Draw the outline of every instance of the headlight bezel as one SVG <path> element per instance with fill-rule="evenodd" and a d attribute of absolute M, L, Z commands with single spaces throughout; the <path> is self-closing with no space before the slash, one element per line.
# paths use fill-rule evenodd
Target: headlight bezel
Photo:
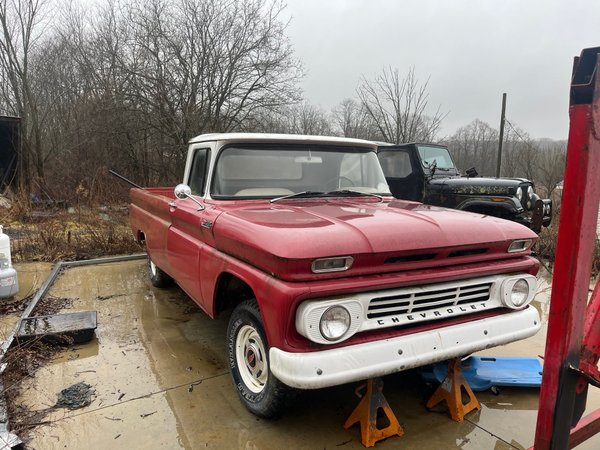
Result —
<path fill-rule="evenodd" d="M 351 297 L 335 298 L 326 300 L 312 301 L 305 301 L 300 304 L 296 313 L 296 318 L 295 323 L 297 332 L 313 342 L 321 344 L 332 344 L 341 342 L 347 340 L 357 332 L 365 319 L 363 308 L 359 299 Z M 336 341 L 331 341 L 324 338 L 321 332 L 320 327 L 321 319 L 326 310 L 335 306 L 342 306 L 351 314 L 351 322 L 350 327 L 342 337 Z"/>
<path fill-rule="evenodd" d="M 531 275 L 522 275 L 504 280 L 501 289 L 501 302 L 507 307 L 511 309 L 522 309 L 529 305 L 535 296 L 537 284 L 537 279 Z M 528 289 L 528 291 L 524 300 L 518 303 L 513 300 L 514 286 L 521 282 L 526 282 Z"/>

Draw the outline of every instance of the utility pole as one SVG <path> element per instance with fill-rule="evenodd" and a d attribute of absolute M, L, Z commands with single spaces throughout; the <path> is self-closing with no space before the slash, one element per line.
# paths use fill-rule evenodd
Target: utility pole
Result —
<path fill-rule="evenodd" d="M 501 117 L 500 126 L 499 140 L 497 160 L 496 173 L 496 177 L 500 177 L 501 164 L 502 158 L 502 153 L 503 139 L 505 120 L 505 116 L 506 102 L 507 94 L 503 92 L 502 103 Z"/>

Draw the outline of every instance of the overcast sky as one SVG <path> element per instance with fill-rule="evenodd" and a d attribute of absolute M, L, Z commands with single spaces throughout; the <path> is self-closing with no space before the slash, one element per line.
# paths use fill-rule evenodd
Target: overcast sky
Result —
<path fill-rule="evenodd" d="M 361 75 L 371 78 L 387 66 L 398 68 L 403 74 L 413 65 L 420 81 L 429 80 L 430 104 L 434 110 L 438 105 L 449 114 L 443 122 L 442 135 L 451 135 L 458 128 L 478 118 L 498 129 L 499 125 L 502 92 L 507 92 L 507 118 L 536 138 L 566 139 L 568 131 L 568 94 L 573 57 L 586 47 L 600 46 L 600 0 L 291 0 L 287 0 L 287 12 L 292 18 L 288 33 L 307 74 L 303 84 L 305 99 L 327 111 L 346 98 L 353 97 Z"/>

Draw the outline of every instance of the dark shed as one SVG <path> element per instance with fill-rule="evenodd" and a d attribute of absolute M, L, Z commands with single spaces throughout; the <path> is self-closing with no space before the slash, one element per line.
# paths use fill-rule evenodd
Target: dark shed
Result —
<path fill-rule="evenodd" d="M 20 131 L 21 119 L 17 117 L 0 116 L 0 192 L 13 183 L 16 179 L 16 175 L 18 159 L 18 155 L 20 144 Z"/>

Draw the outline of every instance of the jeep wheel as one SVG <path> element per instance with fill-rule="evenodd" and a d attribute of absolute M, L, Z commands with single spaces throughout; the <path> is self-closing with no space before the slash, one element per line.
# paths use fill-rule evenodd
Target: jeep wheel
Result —
<path fill-rule="evenodd" d="M 173 279 L 167 274 L 158 267 L 151 259 L 148 254 L 148 272 L 150 280 L 152 285 L 159 288 L 163 288 L 172 285 Z"/>
<path fill-rule="evenodd" d="M 259 310 L 256 301 L 252 299 L 239 304 L 234 310 L 229 321 L 227 333 L 227 347 L 230 372 L 233 383 L 236 388 L 241 400 L 249 411 L 260 417 L 267 418 L 272 418 L 280 415 L 292 390 L 276 379 L 270 371 L 269 364 L 268 346 Z"/>

